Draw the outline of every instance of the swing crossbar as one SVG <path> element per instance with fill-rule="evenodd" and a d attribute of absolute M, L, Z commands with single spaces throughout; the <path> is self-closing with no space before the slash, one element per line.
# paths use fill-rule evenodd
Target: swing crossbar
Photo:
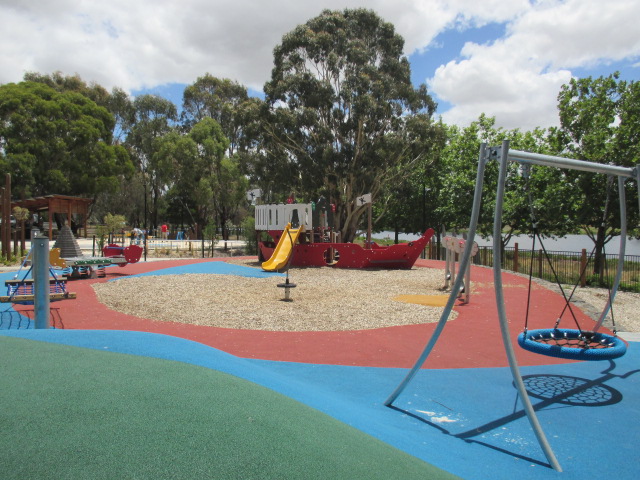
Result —
<path fill-rule="evenodd" d="M 587 161 L 534 153 L 508 149 L 508 156 L 509 160 L 518 162 L 523 164 L 547 166 L 559 168 L 563 168 L 604 174 L 627 178 L 637 178 L 637 173 L 636 168 L 631 168 L 619 166 L 595 163 Z"/>
<path fill-rule="evenodd" d="M 524 349 L 536 353 L 558 358 L 574 360 L 610 360 L 621 357 L 626 353 L 627 347 L 625 343 L 617 337 L 600 332 L 592 332 L 569 329 L 557 329 L 553 328 L 533 330 L 521 333 L 518 337 L 518 344 Z"/>

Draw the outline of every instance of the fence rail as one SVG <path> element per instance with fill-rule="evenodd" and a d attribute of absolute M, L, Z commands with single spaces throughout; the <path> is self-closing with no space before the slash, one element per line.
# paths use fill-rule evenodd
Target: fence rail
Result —
<path fill-rule="evenodd" d="M 507 247 L 503 249 L 501 269 L 507 270 L 528 275 L 531 271 L 532 276 L 553 282 L 559 281 L 560 283 L 573 285 L 578 283 L 582 286 L 601 286 L 612 285 L 616 273 L 618 254 L 605 254 L 606 262 L 603 262 L 599 272 L 594 272 L 594 260 L 585 249 L 580 252 L 562 251 L 547 251 L 548 258 L 541 249 L 533 252 L 515 247 Z M 625 259 L 620 288 L 622 290 L 640 292 L 640 255 L 625 255 Z M 480 247 L 477 254 L 472 259 L 473 264 L 489 267 L 493 267 L 493 252 L 492 247 Z M 435 259 L 437 254 L 437 248 L 429 248 L 430 258 Z M 440 253 L 439 258 L 444 258 L 444 254 Z"/>

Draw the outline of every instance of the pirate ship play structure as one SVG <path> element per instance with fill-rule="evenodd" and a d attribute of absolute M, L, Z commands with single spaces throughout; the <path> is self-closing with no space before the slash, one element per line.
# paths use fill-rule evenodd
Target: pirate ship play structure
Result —
<path fill-rule="evenodd" d="M 308 204 L 273 204 L 256 206 L 255 227 L 258 234 L 259 257 L 263 269 L 269 271 L 283 270 L 287 265 L 298 266 L 331 266 L 339 268 L 366 268 L 411 269 L 435 232 L 430 228 L 416 241 L 388 246 L 380 246 L 373 242 L 369 242 L 364 246 L 352 243 L 340 243 L 338 234 L 330 227 L 332 212 L 326 205 L 320 202 L 316 205 Z M 272 240 L 262 240 L 263 232 L 270 236 Z"/>

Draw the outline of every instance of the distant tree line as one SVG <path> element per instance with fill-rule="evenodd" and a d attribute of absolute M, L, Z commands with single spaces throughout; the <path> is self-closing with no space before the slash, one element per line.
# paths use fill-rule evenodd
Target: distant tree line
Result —
<path fill-rule="evenodd" d="M 130 225 L 153 228 L 164 222 L 191 228 L 198 237 L 211 224 L 225 229 L 252 214 L 244 193 L 251 188 L 261 188 L 264 202 L 284 202 L 288 198 L 311 203 L 323 198 L 335 206 L 335 225 L 345 241 L 352 241 L 363 227 L 365 210 L 355 199 L 369 192 L 373 196 L 375 229 L 415 234 L 428 228 L 461 230 L 468 226 L 480 143 L 495 145 L 508 138 L 513 148 L 633 167 L 640 162 L 640 88 L 637 82 L 621 81 L 617 72 L 606 77 L 574 79 L 557 94 L 560 126 L 529 131 L 497 129 L 494 118 L 483 115 L 466 127 L 450 126 L 435 118 L 436 105 L 424 84 L 414 88 L 410 80 L 410 66 L 403 52 L 404 42 L 391 25 L 367 9 L 327 10 L 285 35 L 275 50 L 271 79 L 264 85 L 265 99 L 250 97 L 244 85 L 206 73 L 185 89 L 180 111 L 171 101 L 150 94 L 131 98 L 119 87 L 109 92 L 99 85 L 87 83 L 76 75 L 27 73 L 21 83 L 0 85 L 0 173 L 11 173 L 17 198 L 56 193 L 95 198 L 94 217 L 100 219 L 107 213 L 123 214 Z M 603 176 L 533 167 L 527 176 L 518 165 L 510 166 L 504 221 L 504 244 L 513 234 L 530 232 L 530 208 L 536 212 L 539 230 L 548 236 L 584 230 L 600 249 L 619 229 L 616 183 Z M 482 235 L 491 233 L 497 165 L 489 164 L 479 230 Z M 635 185 L 629 184 L 630 221 L 636 226 L 638 218 Z"/>

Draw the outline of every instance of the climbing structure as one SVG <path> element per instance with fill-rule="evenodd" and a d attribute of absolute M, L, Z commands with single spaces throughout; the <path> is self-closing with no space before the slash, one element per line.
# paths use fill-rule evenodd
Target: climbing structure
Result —
<path fill-rule="evenodd" d="M 388 246 L 381 246 L 372 241 L 363 246 L 353 243 L 344 243 L 339 241 L 339 232 L 335 232 L 330 226 L 332 216 L 331 209 L 319 202 L 315 206 L 311 204 L 277 204 L 256 206 L 255 227 L 258 234 L 259 259 L 269 268 L 286 265 L 289 258 L 292 254 L 291 266 L 330 266 L 338 268 L 366 268 L 411 269 L 435 232 L 430 228 L 416 241 Z M 296 229 L 295 241 L 290 242 L 287 228 L 288 224 L 295 224 L 294 217 L 298 219 Z M 271 240 L 261 239 L 263 233 L 268 234 Z"/>

